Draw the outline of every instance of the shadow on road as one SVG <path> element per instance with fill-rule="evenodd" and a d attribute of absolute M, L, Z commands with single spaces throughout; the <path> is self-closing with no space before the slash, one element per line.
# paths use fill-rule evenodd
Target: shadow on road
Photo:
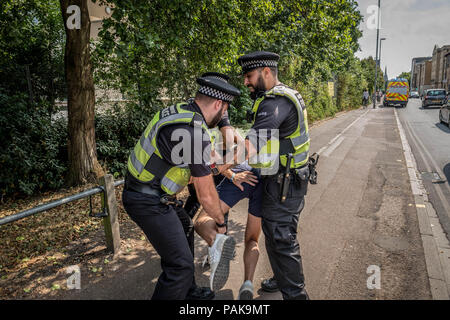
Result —
<path fill-rule="evenodd" d="M 388 108 L 403 109 L 407 107 L 399 106 L 400 105 L 391 106 L 393 105 L 385 106 L 382 104 L 381 104 L 376 107 L 381 108 Z"/>
<path fill-rule="evenodd" d="M 447 180 L 447 182 L 450 186 L 450 163 L 448 163 L 448 164 L 444 166 L 443 171 L 446 178 Z"/>
<path fill-rule="evenodd" d="M 422 110 L 432 110 L 441 109 L 441 106 L 429 106 L 424 108 L 422 105 L 419 109 Z"/>
<path fill-rule="evenodd" d="M 436 125 L 435 123 L 436 127 L 443 131 L 443 132 L 448 133 L 450 134 L 450 128 L 446 125 L 442 123 L 436 123 Z"/>
<path fill-rule="evenodd" d="M 13 277 L 18 285 L 31 291 L 39 291 L 34 296 L 20 295 L 14 295 L 17 299 L 68 300 L 147 300 L 151 298 L 161 271 L 161 259 L 146 238 L 141 238 L 142 232 L 131 222 L 121 225 L 122 240 L 120 253 L 114 258 L 103 243 L 103 230 L 99 230 L 91 237 L 68 246 L 65 253 L 66 258 L 58 260 L 58 264 L 50 264 L 45 260 L 36 272 L 29 272 L 25 275 L 18 274 Z M 201 286 L 209 286 L 209 268 L 202 269 L 201 264 L 204 256 L 207 252 L 207 243 L 196 234 L 195 239 L 195 275 L 197 284 Z M 67 266 L 78 266 L 80 273 L 81 289 L 67 289 L 67 279 L 72 275 L 66 273 Z M 229 235 L 233 236 L 238 244 L 243 244 L 245 231 L 245 225 L 229 219 Z M 224 288 L 216 292 L 216 300 L 234 300 L 233 291 L 228 288 Z M 7 288 L 0 288 L 6 296 L 13 293 Z M 235 259 L 242 263 L 242 255 L 237 255 Z"/>

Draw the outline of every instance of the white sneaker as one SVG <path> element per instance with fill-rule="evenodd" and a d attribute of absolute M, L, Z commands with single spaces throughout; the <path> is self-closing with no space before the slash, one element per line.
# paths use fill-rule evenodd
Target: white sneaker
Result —
<path fill-rule="evenodd" d="M 229 263 L 232 259 L 235 246 L 235 239 L 229 236 L 222 234 L 217 233 L 214 243 L 209 249 L 209 261 L 211 270 L 210 279 L 210 287 L 212 291 L 220 290 L 225 284 L 228 278 L 229 272 Z"/>
<path fill-rule="evenodd" d="M 246 280 L 241 287 L 239 291 L 238 300 L 253 300 L 253 290 L 254 290 L 252 282 L 250 280 Z"/>

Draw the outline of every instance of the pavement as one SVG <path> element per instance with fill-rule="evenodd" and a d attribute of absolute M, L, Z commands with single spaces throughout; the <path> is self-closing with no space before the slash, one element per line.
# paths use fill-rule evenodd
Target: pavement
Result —
<path fill-rule="evenodd" d="M 314 126 L 310 129 L 311 141 L 311 151 L 321 153 L 318 168 L 318 184 L 309 186 L 305 207 L 301 214 L 298 232 L 307 290 L 311 299 L 377 300 L 386 299 L 448 299 L 450 276 L 448 262 L 441 250 L 446 243 L 439 231 L 439 217 L 431 211 L 434 205 L 426 199 L 426 192 L 416 168 L 413 152 L 408 153 L 408 141 L 400 120 L 405 121 L 403 110 L 392 108 L 369 108 L 351 111 Z M 82 278 L 81 290 L 65 290 L 50 299 L 149 299 L 161 270 L 159 257 L 149 243 L 145 243 L 131 253 L 121 253 L 116 257 L 114 267 L 109 269 L 106 277 L 100 279 Z M 243 280 L 243 243 L 247 214 L 248 202 L 244 199 L 230 211 L 229 234 L 237 239 L 236 258 L 231 262 L 230 277 L 224 288 L 216 293 L 216 299 L 235 300 Z M 255 300 L 281 300 L 281 293 L 266 293 L 260 290 L 260 281 L 272 275 L 264 244 L 264 235 L 260 235 L 260 256 L 255 275 Z M 196 248 L 195 259 L 197 283 L 204 286 L 208 285 L 209 270 L 201 267 L 202 260 L 207 251 L 206 243 L 196 235 Z M 431 210 L 422 212 L 423 206 Z"/>

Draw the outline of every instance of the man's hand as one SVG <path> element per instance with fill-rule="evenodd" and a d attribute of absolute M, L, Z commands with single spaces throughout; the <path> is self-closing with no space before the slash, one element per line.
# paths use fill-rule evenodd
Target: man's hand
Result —
<path fill-rule="evenodd" d="M 218 227 L 216 226 L 217 233 L 225 234 L 227 231 L 227 227 Z"/>
<path fill-rule="evenodd" d="M 244 191 L 244 186 L 243 188 L 242 183 L 247 183 L 252 186 L 255 186 L 258 181 L 257 177 L 250 171 L 243 171 L 245 172 L 240 172 L 235 174 L 235 176 L 233 180 L 233 184 L 237 186 L 241 191 Z"/>

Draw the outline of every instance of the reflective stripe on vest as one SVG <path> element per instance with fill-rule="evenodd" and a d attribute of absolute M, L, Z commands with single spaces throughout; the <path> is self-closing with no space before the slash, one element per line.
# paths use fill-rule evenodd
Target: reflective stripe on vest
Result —
<path fill-rule="evenodd" d="M 168 189 L 169 190 L 173 193 L 175 193 L 185 187 L 186 186 L 180 185 L 179 185 L 175 182 L 168 178 L 169 177 L 164 176 L 161 180 L 161 185 Z M 167 193 L 167 190 L 166 191 Z"/>
<path fill-rule="evenodd" d="M 178 104 L 175 106 L 171 106 L 162 110 L 155 115 L 149 124 L 131 153 L 128 160 L 128 171 L 141 182 L 150 182 L 154 180 L 155 176 L 152 172 L 148 171 L 152 166 L 152 155 L 155 154 L 153 169 L 156 165 L 156 162 L 160 163 L 161 156 L 156 143 L 158 134 L 161 128 L 167 125 L 183 123 L 200 127 L 206 131 L 211 142 L 212 139 L 207 126 L 202 117 L 197 113 L 180 108 L 184 104 Z M 171 165 L 167 161 L 167 167 L 171 168 L 166 172 L 161 172 L 161 179 L 160 183 L 163 190 L 169 194 L 175 194 L 188 184 L 190 176 L 190 172 L 188 168 L 188 164 L 183 164 L 175 166 Z"/>
<path fill-rule="evenodd" d="M 301 95 L 296 91 L 283 85 L 280 85 L 273 88 L 267 92 L 261 97 L 256 100 L 252 109 L 254 116 L 254 121 L 256 120 L 257 112 L 262 101 L 273 96 L 283 96 L 289 99 L 296 107 L 298 115 L 298 124 L 296 130 L 290 135 L 282 139 L 289 139 L 294 149 L 293 156 L 293 163 L 291 163 L 291 168 L 297 168 L 306 164 L 309 154 L 309 145 L 310 139 L 307 125 L 306 112 L 303 108 Z M 284 166 L 286 166 L 287 156 L 282 154 L 280 157 L 280 163 Z M 274 163 L 263 163 L 257 166 L 260 167 L 269 167 Z"/>

